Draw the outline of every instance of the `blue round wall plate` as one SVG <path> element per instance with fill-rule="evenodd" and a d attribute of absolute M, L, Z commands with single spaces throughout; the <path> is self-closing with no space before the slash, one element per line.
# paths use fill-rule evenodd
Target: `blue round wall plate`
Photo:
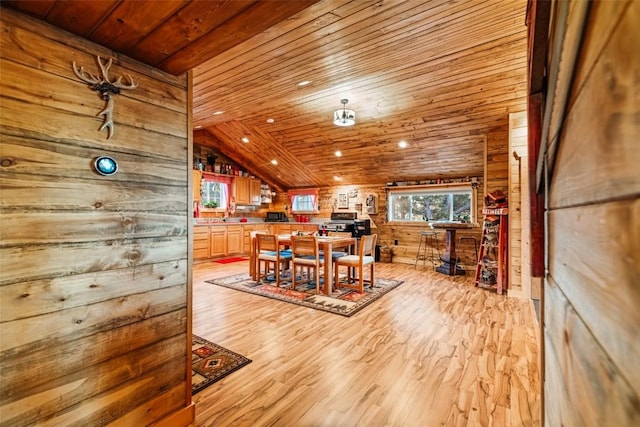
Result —
<path fill-rule="evenodd" d="M 114 175 L 118 170 L 118 166 L 116 160 L 110 157 L 106 156 L 100 156 L 95 159 L 94 166 L 96 171 L 100 174 L 106 176 Z"/>

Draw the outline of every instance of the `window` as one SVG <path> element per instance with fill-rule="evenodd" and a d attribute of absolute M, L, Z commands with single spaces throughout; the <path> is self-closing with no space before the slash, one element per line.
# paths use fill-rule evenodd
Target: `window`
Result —
<path fill-rule="evenodd" d="M 318 212 L 318 206 L 317 202 L 318 198 L 318 189 L 311 189 L 291 190 L 287 193 L 290 200 L 292 213 L 299 213 Z"/>
<path fill-rule="evenodd" d="M 219 178 L 214 176 L 205 176 L 203 173 L 203 178 L 201 184 L 201 202 L 200 200 L 201 207 L 206 208 L 227 209 L 229 198 L 229 180 L 224 177 Z"/>
<path fill-rule="evenodd" d="M 431 221 L 452 221 L 475 222 L 475 190 L 468 186 L 457 187 L 413 189 L 409 190 L 389 190 L 388 215 L 389 221 L 414 221 L 418 222 Z"/>

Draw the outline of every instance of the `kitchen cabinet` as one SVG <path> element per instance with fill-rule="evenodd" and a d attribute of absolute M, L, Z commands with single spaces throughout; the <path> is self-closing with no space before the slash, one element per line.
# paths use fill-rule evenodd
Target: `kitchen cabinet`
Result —
<path fill-rule="evenodd" d="M 235 192 L 235 199 L 237 205 L 249 205 L 251 201 L 250 194 L 250 183 L 249 178 L 245 177 L 236 176 L 234 180 Z"/>
<path fill-rule="evenodd" d="M 200 202 L 201 198 L 201 187 L 202 175 L 200 170 L 193 170 L 192 172 L 193 190 L 193 198 L 194 202 Z"/>
<path fill-rule="evenodd" d="M 209 226 L 193 226 L 193 259 L 205 259 L 209 257 L 210 251 L 210 241 Z"/>
<path fill-rule="evenodd" d="M 227 226 L 211 226 L 210 229 L 210 257 L 216 257 L 225 256 L 227 252 Z"/>
<path fill-rule="evenodd" d="M 234 180 L 235 190 L 236 205 L 261 205 L 261 183 L 260 179 L 236 176 Z"/>
<path fill-rule="evenodd" d="M 261 180 L 253 178 L 249 178 L 249 186 L 250 204 L 258 206 L 261 204 Z"/>
<path fill-rule="evenodd" d="M 228 225 L 227 228 L 227 240 L 226 255 L 233 254 L 238 254 L 242 252 L 243 241 L 242 240 L 242 225 Z"/>
<path fill-rule="evenodd" d="M 266 224 L 248 224 L 243 226 L 243 230 L 242 253 L 245 254 L 249 254 L 251 250 L 251 233 L 254 232 L 269 234 Z"/>

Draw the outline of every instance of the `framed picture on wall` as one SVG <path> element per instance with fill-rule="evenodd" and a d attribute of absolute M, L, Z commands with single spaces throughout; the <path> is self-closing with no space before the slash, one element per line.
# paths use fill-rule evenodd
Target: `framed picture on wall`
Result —
<path fill-rule="evenodd" d="M 338 209 L 348 209 L 349 205 L 348 198 L 348 194 L 346 193 L 338 193 L 338 203 L 337 205 Z"/>

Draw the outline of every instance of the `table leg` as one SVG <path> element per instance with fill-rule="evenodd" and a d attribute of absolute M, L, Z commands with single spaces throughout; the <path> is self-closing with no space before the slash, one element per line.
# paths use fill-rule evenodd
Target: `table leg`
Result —
<path fill-rule="evenodd" d="M 441 258 L 442 264 L 438 267 L 436 269 L 438 272 L 452 276 L 457 274 L 464 275 L 464 271 L 460 269 L 458 272 L 455 268 L 457 256 L 455 244 L 456 229 L 446 229 L 445 238 L 446 242 L 446 246 L 445 253 Z"/>
<path fill-rule="evenodd" d="M 324 292 L 327 296 L 332 294 L 333 281 L 332 268 L 332 243 L 326 243 L 324 250 Z"/>

